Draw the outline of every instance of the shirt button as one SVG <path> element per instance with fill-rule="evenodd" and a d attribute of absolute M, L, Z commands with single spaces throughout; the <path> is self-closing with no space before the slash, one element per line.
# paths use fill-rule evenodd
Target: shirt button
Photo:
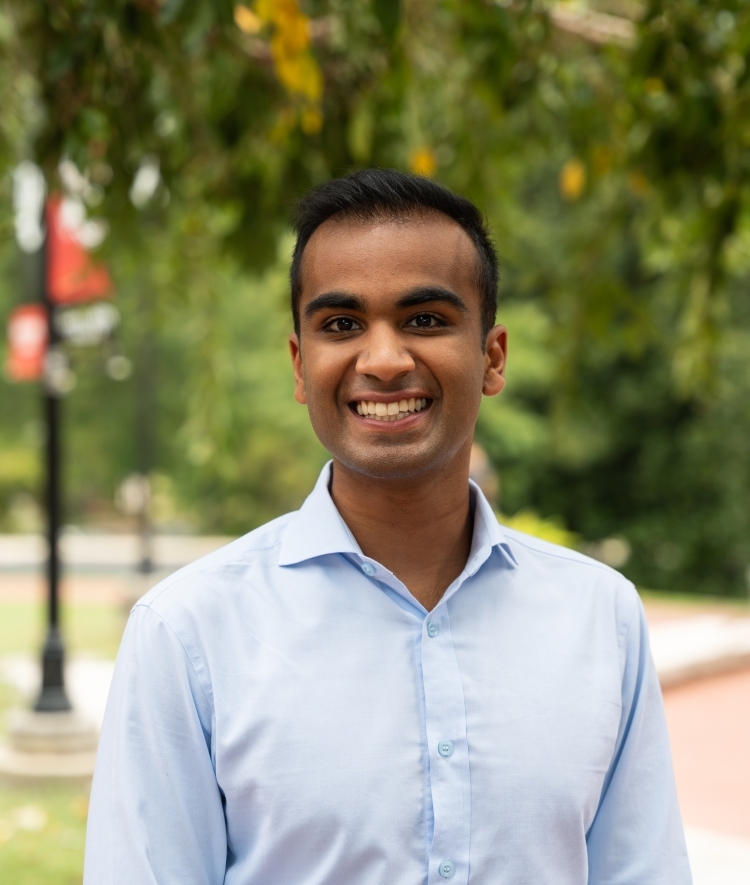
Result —
<path fill-rule="evenodd" d="M 434 638 L 437 637 L 440 631 L 440 627 L 438 623 L 431 621 L 427 623 L 427 633 L 430 638 Z"/>
<path fill-rule="evenodd" d="M 366 562 L 361 565 L 362 570 L 365 574 L 369 576 L 374 576 L 376 569 L 370 562 Z"/>
<path fill-rule="evenodd" d="M 454 749 L 454 745 L 452 741 L 448 740 L 443 740 L 438 745 L 438 752 L 442 757 L 447 758 L 451 756 Z"/>
<path fill-rule="evenodd" d="M 438 870 L 441 877 L 445 879 L 449 879 L 454 875 L 455 871 L 455 865 L 449 860 L 445 860 L 440 863 Z"/>

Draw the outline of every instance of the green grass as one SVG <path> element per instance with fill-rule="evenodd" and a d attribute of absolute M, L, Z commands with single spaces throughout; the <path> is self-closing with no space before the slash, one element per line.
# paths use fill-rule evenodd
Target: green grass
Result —
<path fill-rule="evenodd" d="M 683 605 L 688 608 L 690 607 L 699 608 L 708 606 L 723 609 L 730 613 L 750 615 L 750 600 L 734 597 L 725 597 L 709 595 L 701 595 L 668 591 L 662 591 L 638 588 L 638 592 L 644 602 L 662 602 Z"/>
<path fill-rule="evenodd" d="M 68 655 L 79 653 L 94 654 L 104 658 L 113 659 L 116 655 L 126 617 L 118 607 L 99 604 L 70 604 L 63 607 L 62 628 Z M 45 630 L 44 611 L 38 604 L 22 602 L 0 603 L 0 655 L 22 652 L 35 654 L 41 649 Z"/>
<path fill-rule="evenodd" d="M 80 885 L 82 880 L 83 856 L 88 798 L 79 787 L 54 786 L 21 788 L 0 785 L 0 884 L 5 885 Z M 125 621 L 125 614 L 117 607 L 98 604 L 69 604 L 63 610 L 63 630 L 68 655 L 89 654 L 111 659 L 116 655 Z M 36 603 L 0 603 L 0 656 L 19 653 L 38 654 L 45 635 L 44 610 Z M 5 713 L 10 707 L 20 705 L 21 699 L 13 688 L 0 682 L 0 731 L 4 730 Z"/>
<path fill-rule="evenodd" d="M 9 885 L 80 885 L 82 879 L 83 857 L 88 796 L 79 789 L 59 786 L 22 789 L 2 787 L 0 791 L 0 882 Z"/>

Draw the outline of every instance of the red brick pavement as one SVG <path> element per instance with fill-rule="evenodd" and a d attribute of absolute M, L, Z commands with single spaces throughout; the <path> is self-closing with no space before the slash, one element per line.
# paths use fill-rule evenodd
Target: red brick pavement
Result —
<path fill-rule="evenodd" d="M 750 668 L 674 687 L 666 691 L 664 697 L 681 808 L 685 823 L 750 838 Z"/>

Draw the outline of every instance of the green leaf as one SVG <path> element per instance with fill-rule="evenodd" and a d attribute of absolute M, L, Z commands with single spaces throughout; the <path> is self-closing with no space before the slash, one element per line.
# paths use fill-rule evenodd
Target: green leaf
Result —
<path fill-rule="evenodd" d="M 390 42 L 394 40 L 398 30 L 401 18 L 401 5 L 400 0 L 373 0 L 373 10 L 379 22 L 384 34 Z"/>

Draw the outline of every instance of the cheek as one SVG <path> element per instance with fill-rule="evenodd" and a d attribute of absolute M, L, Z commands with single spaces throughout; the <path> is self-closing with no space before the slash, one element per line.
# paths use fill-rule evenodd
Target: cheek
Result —
<path fill-rule="evenodd" d="M 303 365 L 303 375 L 308 405 L 310 409 L 322 414 L 336 407 L 338 390 L 346 370 L 346 363 L 336 358 L 339 355 L 327 356 L 312 353 L 307 355 Z"/>
<path fill-rule="evenodd" d="M 435 377 L 439 380 L 445 397 L 450 397 L 454 400 L 453 405 L 459 407 L 464 403 L 468 407 L 481 397 L 484 378 L 484 356 L 477 351 L 476 355 L 464 347 L 452 347 L 445 350 L 431 359 Z"/>
<path fill-rule="evenodd" d="M 441 382 L 448 422 L 456 430 L 474 425 L 480 408 L 484 376 L 483 360 L 477 359 L 472 361 L 459 359 L 455 352 L 445 359 L 448 365 L 444 365 Z M 461 351 L 464 355 L 467 351 Z"/>

